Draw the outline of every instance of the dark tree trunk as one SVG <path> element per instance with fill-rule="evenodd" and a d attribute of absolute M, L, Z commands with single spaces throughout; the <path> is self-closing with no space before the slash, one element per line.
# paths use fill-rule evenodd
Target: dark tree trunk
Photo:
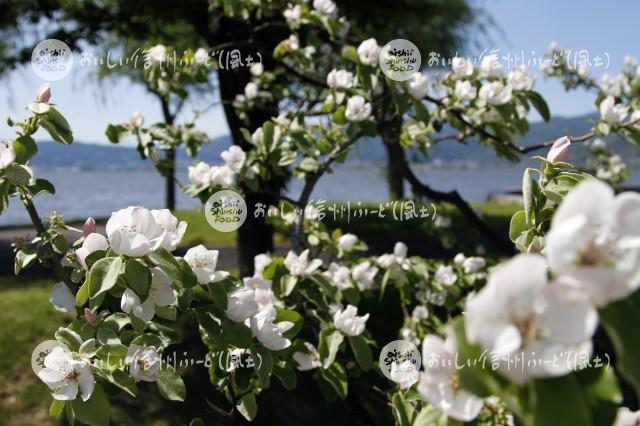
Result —
<path fill-rule="evenodd" d="M 266 215 L 253 215 L 258 202 L 268 207 L 274 196 L 265 194 L 279 194 L 285 186 L 285 179 L 264 182 L 258 191 L 253 191 L 241 183 L 241 187 L 248 209 L 246 221 L 238 230 L 237 240 L 238 246 L 238 263 L 241 276 L 252 275 L 254 267 L 253 262 L 255 255 L 267 252 L 273 252 L 273 227 L 266 222 Z M 266 121 L 278 115 L 278 99 L 274 99 L 269 103 L 261 108 L 251 110 L 246 121 L 241 120 L 232 104 L 237 94 L 242 94 L 246 85 L 250 80 L 249 66 L 241 66 L 235 69 L 218 69 L 218 76 L 220 95 L 233 143 L 240 146 L 244 151 L 253 148 L 244 139 L 240 129 L 244 127 L 252 132 L 259 127 Z M 257 60 L 257 52 L 261 53 L 263 66 L 266 71 L 273 69 L 274 65 L 272 61 L 271 53 L 279 41 L 287 37 L 281 28 L 271 31 L 262 31 L 252 44 L 239 48 L 244 59 L 249 53 Z M 223 18 L 219 21 L 217 42 L 229 42 L 245 40 L 256 35 L 247 33 L 247 28 L 240 25 L 237 20 L 228 20 Z"/>
<path fill-rule="evenodd" d="M 176 207 L 175 198 L 175 149 L 171 149 L 166 152 L 165 160 L 166 159 L 170 165 L 165 181 L 165 208 L 174 211 Z M 174 124 L 175 116 L 170 109 L 169 101 L 160 96 L 163 116 L 165 124 L 171 126 Z"/>
<path fill-rule="evenodd" d="M 374 112 L 378 129 L 387 152 L 387 178 L 390 200 L 400 200 L 404 198 L 404 168 L 405 154 L 404 150 L 400 144 L 400 139 L 402 120 L 395 107 L 395 103 L 392 100 L 387 86 L 385 85 L 382 93 L 374 98 Z"/>
<path fill-rule="evenodd" d="M 387 152 L 387 178 L 390 200 L 400 200 L 404 199 L 404 173 L 403 166 L 405 159 L 405 153 L 399 142 L 399 130 L 393 127 L 385 127 L 382 131 L 382 139 Z"/>
<path fill-rule="evenodd" d="M 175 168 L 176 164 L 175 155 L 175 149 L 171 149 L 166 152 L 166 160 L 168 160 L 170 167 L 169 175 L 165 179 L 165 184 L 166 188 L 165 193 L 165 208 L 175 212 L 176 207 L 176 203 L 175 178 Z"/>

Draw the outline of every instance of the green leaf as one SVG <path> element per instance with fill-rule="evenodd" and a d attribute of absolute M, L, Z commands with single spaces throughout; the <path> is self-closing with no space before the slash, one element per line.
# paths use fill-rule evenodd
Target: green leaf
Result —
<path fill-rule="evenodd" d="M 105 133 L 109 141 L 113 143 L 118 143 L 129 134 L 129 129 L 122 125 L 116 125 L 108 124 L 107 128 Z"/>
<path fill-rule="evenodd" d="M 418 414 L 414 420 L 412 426 L 448 426 L 448 419 L 446 413 L 440 411 L 431 405 L 426 405 Z"/>
<path fill-rule="evenodd" d="M 429 112 L 421 100 L 417 99 L 413 99 L 413 101 L 416 113 L 416 118 L 426 124 L 428 124 L 430 120 L 430 116 Z"/>
<path fill-rule="evenodd" d="M 64 344 L 72 351 L 78 351 L 82 343 L 82 339 L 80 338 L 79 334 L 73 331 L 68 328 L 60 327 L 55 333 L 55 339 Z"/>
<path fill-rule="evenodd" d="M 133 259 L 127 261 L 125 266 L 124 277 L 128 285 L 142 300 L 146 300 L 151 282 L 151 274 L 149 268 L 137 260 Z"/>
<path fill-rule="evenodd" d="M 162 396 L 166 399 L 176 401 L 183 401 L 186 395 L 186 391 L 184 383 L 181 377 L 169 366 L 166 366 L 160 369 L 157 379 L 157 386 Z"/>
<path fill-rule="evenodd" d="M 304 320 L 302 316 L 297 312 L 289 310 L 278 310 L 276 315 L 275 322 L 278 323 L 283 321 L 287 321 L 291 322 L 295 325 L 283 334 L 284 338 L 292 339 L 298 334 L 301 329 L 303 325 Z"/>
<path fill-rule="evenodd" d="M 171 253 L 162 248 L 160 248 L 148 255 L 149 259 L 165 273 L 174 283 L 180 287 L 182 287 L 182 279 L 183 273 L 180 265 Z"/>
<path fill-rule="evenodd" d="M 619 406 L 622 402 L 623 398 L 614 369 L 605 365 L 599 368 L 586 368 L 576 373 L 576 377 L 580 385 L 583 390 L 589 406 L 593 420 L 593 424 L 597 426 L 610 426 L 614 421 Z M 595 357 L 592 361 L 594 363 Z"/>
<path fill-rule="evenodd" d="M 322 363 L 324 369 L 328 368 L 334 363 L 336 355 L 344 339 L 344 337 L 341 332 L 329 328 L 325 328 L 320 332 L 318 349 Z"/>
<path fill-rule="evenodd" d="M 273 359 L 270 351 L 263 347 L 256 347 L 251 351 L 254 358 L 254 368 L 256 372 L 258 378 L 264 387 L 268 387 L 270 377 L 273 370 Z"/>
<path fill-rule="evenodd" d="M 111 371 L 115 370 L 122 366 L 128 350 L 128 348 L 120 343 L 107 343 L 109 344 L 104 344 L 96 351 L 96 357 L 101 360 L 101 367 Z"/>
<path fill-rule="evenodd" d="M 28 187 L 30 191 L 34 196 L 43 193 L 55 194 L 55 188 L 53 184 L 49 181 L 45 179 L 41 179 L 37 178 L 39 179 L 35 179 L 34 183 Z"/>
<path fill-rule="evenodd" d="M 76 294 L 76 305 L 79 306 L 84 306 L 87 302 L 89 299 L 89 287 L 88 280 L 85 280 L 84 284 L 79 288 L 77 293 Z"/>
<path fill-rule="evenodd" d="M 533 214 L 534 203 L 533 196 L 532 185 L 532 181 L 529 168 L 526 168 L 523 175 L 522 188 L 524 209 L 525 215 L 525 222 L 530 225 Z"/>
<path fill-rule="evenodd" d="M 32 171 L 26 166 L 14 163 L 4 169 L 4 174 L 6 178 L 17 184 L 22 185 L 28 185 L 33 175 Z"/>
<path fill-rule="evenodd" d="M 100 385 L 96 385 L 90 398 L 85 402 L 79 397 L 72 401 L 71 403 L 74 413 L 78 421 L 91 426 L 108 426 L 110 417 L 110 404 L 108 399 Z"/>
<path fill-rule="evenodd" d="M 394 416 L 396 419 L 398 425 L 403 426 L 411 426 L 411 420 L 413 413 L 413 409 L 410 404 L 405 401 L 400 392 L 393 394 L 392 401 Z"/>
<path fill-rule="evenodd" d="M 298 277 L 291 275 L 287 275 L 282 278 L 281 282 L 282 288 L 282 295 L 285 296 L 289 296 L 295 288 L 296 285 L 298 281 Z"/>
<path fill-rule="evenodd" d="M 108 374 L 107 379 L 113 384 L 124 391 L 131 396 L 136 397 L 137 393 L 137 386 L 134 380 L 129 373 L 118 369 Z"/>
<path fill-rule="evenodd" d="M 49 415 L 54 418 L 56 418 L 60 416 L 65 407 L 66 402 L 65 401 L 57 400 L 54 399 L 51 404 L 49 410 Z"/>
<path fill-rule="evenodd" d="M 347 396 L 348 390 L 347 374 L 343 366 L 337 362 L 335 362 L 329 366 L 329 368 L 324 369 L 320 369 L 320 374 L 323 379 L 330 384 L 340 398 L 344 400 Z"/>
<path fill-rule="evenodd" d="M 512 217 L 510 223 L 509 233 L 509 237 L 513 242 L 525 231 L 530 227 L 527 224 L 526 218 L 526 214 L 524 210 L 520 210 L 515 213 Z"/>
<path fill-rule="evenodd" d="M 343 47 L 341 54 L 343 58 L 352 62 L 357 63 L 359 62 L 359 58 L 355 47 L 350 45 L 348 45 Z"/>
<path fill-rule="evenodd" d="M 123 261 L 122 257 L 107 257 L 97 261 L 92 267 L 88 275 L 89 289 L 89 294 L 92 299 L 108 291 L 115 286 L 119 275 L 122 271 Z"/>
<path fill-rule="evenodd" d="M 73 135 L 68 123 L 64 117 L 53 107 L 50 107 L 46 115 L 41 118 L 40 123 L 55 141 L 65 144 L 71 144 L 73 141 Z"/>
<path fill-rule="evenodd" d="M 592 424 L 591 414 L 588 408 L 587 402 L 579 383 L 574 375 L 570 374 L 562 377 L 534 380 L 532 387 L 533 415 L 534 425 L 539 426 L 564 426 L 572 424 L 577 425 L 588 426 Z"/>
<path fill-rule="evenodd" d="M 531 103 L 541 116 L 547 123 L 550 119 L 550 113 L 549 108 L 546 102 L 542 96 L 538 93 L 534 91 L 526 91 L 525 93 L 529 99 Z"/>
<path fill-rule="evenodd" d="M 297 381 L 297 377 L 295 372 L 293 368 L 285 362 L 281 360 L 279 360 L 274 363 L 273 368 L 273 373 L 280 381 L 285 389 L 292 390 L 296 388 Z"/>
<path fill-rule="evenodd" d="M 257 409 L 258 409 L 256 400 L 255 395 L 252 391 L 242 397 L 236 407 L 238 411 L 243 417 L 249 421 L 254 420 L 257 414 Z"/>
<path fill-rule="evenodd" d="M 38 148 L 36 143 L 32 137 L 23 135 L 19 137 L 13 142 L 13 146 L 16 156 L 15 160 L 19 163 L 25 163 L 33 157 L 37 152 Z"/>
<path fill-rule="evenodd" d="M 373 356 L 370 347 L 365 338 L 361 335 L 357 336 L 352 336 L 348 337 L 349 343 L 351 348 L 354 353 L 356 360 L 358 364 L 364 371 L 368 371 L 372 367 L 373 363 Z"/>
<path fill-rule="evenodd" d="M 640 291 L 636 291 L 634 294 L 627 298 L 610 304 L 599 311 L 602 323 L 615 349 L 617 368 L 622 377 L 632 385 L 638 397 L 640 397 L 640 335 L 634 327 L 640 317 Z"/>
<path fill-rule="evenodd" d="M 224 344 L 242 348 L 250 348 L 252 341 L 252 334 L 250 329 L 243 324 L 226 319 L 222 319 L 222 330 L 221 339 Z"/>

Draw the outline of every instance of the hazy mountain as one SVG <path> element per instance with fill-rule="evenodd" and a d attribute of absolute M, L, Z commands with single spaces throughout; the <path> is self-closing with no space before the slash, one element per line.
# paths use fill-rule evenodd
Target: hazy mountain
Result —
<path fill-rule="evenodd" d="M 149 161 L 142 161 L 134 148 L 124 147 L 117 145 L 101 145 L 77 142 L 69 146 L 51 142 L 38 142 L 39 153 L 32 162 L 33 167 L 50 168 L 71 167 L 81 169 L 131 169 L 152 167 Z M 496 157 L 492 149 L 471 139 L 465 144 L 454 141 L 442 142 L 430 149 L 428 162 L 439 164 L 489 165 L 509 165 L 508 161 Z M 596 116 L 587 115 L 573 118 L 556 117 L 548 123 L 541 122 L 533 123 L 529 133 L 518 142 L 524 146 L 528 146 L 557 138 L 565 134 L 580 135 L 589 131 Z M 386 150 L 376 137 L 357 143 L 349 157 L 348 162 L 366 162 L 383 163 L 386 159 Z M 230 145 L 231 141 L 229 135 L 215 139 L 201 151 L 197 158 L 210 163 L 220 163 L 220 153 Z M 630 143 L 616 138 L 610 142 L 629 164 L 640 164 L 640 151 Z M 576 143 L 571 150 L 571 161 L 578 162 L 587 155 L 586 147 Z M 191 164 L 194 160 L 186 155 L 183 150 L 178 153 L 178 162 L 181 167 Z M 424 162 L 421 154 L 409 152 L 411 157 Z M 527 155 L 545 155 L 543 151 Z M 443 128 L 443 133 L 451 131 Z"/>

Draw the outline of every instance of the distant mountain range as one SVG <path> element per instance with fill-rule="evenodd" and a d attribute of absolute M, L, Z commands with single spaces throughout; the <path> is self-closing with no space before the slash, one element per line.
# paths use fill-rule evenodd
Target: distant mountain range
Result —
<path fill-rule="evenodd" d="M 92 144 L 79 141 L 67 146 L 52 142 L 38 142 L 39 154 L 32 160 L 32 166 L 39 168 L 64 168 L 114 170 L 147 168 L 151 167 L 150 161 L 142 161 L 135 148 L 116 145 Z M 510 164 L 506 160 L 497 158 L 491 148 L 470 139 L 466 144 L 451 141 L 441 142 L 430 149 L 428 162 L 437 165 L 496 166 Z M 529 146 L 560 137 L 567 134 L 580 135 L 588 132 L 597 116 L 586 115 L 581 117 L 565 118 L 561 117 L 553 118 L 549 123 L 539 122 L 533 123 L 527 135 L 517 142 L 523 146 Z M 376 138 L 357 142 L 348 158 L 348 162 L 367 163 L 383 163 L 386 159 L 386 151 Z M 229 136 L 214 138 L 209 145 L 203 148 L 197 158 L 208 163 L 220 163 L 220 152 L 229 147 L 231 140 Z M 610 142 L 630 166 L 640 164 L 640 150 L 628 142 L 615 137 Z M 577 145 L 571 148 L 571 160 L 578 163 L 588 154 L 585 146 Z M 181 150 L 178 154 L 178 163 L 180 167 L 185 167 L 194 161 Z M 414 158 L 418 161 L 425 162 L 420 153 L 410 153 L 410 158 Z M 528 154 L 546 155 L 545 151 Z"/>

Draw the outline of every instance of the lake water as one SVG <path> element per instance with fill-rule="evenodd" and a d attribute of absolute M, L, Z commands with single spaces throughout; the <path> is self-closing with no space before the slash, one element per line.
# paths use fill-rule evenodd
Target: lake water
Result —
<path fill-rule="evenodd" d="M 35 170 L 36 176 L 48 179 L 56 186 L 56 196 L 47 194 L 39 196 L 34 200 L 41 217 L 53 210 L 64 215 L 66 220 L 83 219 L 89 216 L 100 217 L 108 216 L 111 212 L 131 205 L 140 205 L 150 208 L 162 208 L 164 201 L 164 191 L 163 180 L 155 170 L 107 171 L 57 170 Z M 474 202 L 484 201 L 492 194 L 519 188 L 523 171 L 521 167 L 493 169 L 437 169 L 416 167 L 414 172 L 426 183 L 438 190 L 458 190 L 466 200 Z M 358 166 L 350 165 L 339 168 L 332 174 L 325 175 L 319 182 L 312 196 L 312 200 L 379 202 L 388 200 L 384 168 L 376 165 Z M 8 211 L 0 217 L 0 226 L 26 224 L 30 222 L 18 199 L 11 199 Z M 200 203 L 178 191 L 177 204 L 178 209 L 196 208 Z M 296 198 L 302 188 L 302 181 L 291 180 L 288 196 Z M 640 185 L 640 172 L 635 172 L 628 184 Z M 189 182 L 185 173 L 179 176 L 180 182 Z"/>

